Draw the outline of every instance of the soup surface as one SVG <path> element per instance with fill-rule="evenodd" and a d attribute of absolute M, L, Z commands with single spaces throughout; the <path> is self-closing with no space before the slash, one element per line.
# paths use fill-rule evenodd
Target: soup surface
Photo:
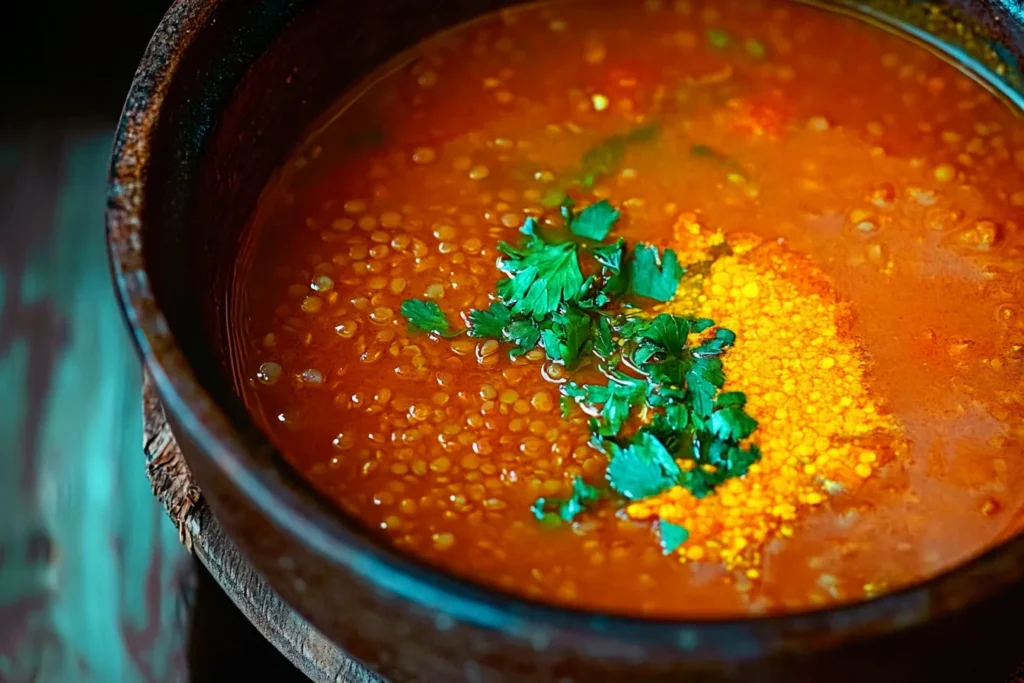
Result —
<path fill-rule="evenodd" d="M 798 609 L 873 596 L 947 569 L 1019 530 L 1024 499 L 1024 125 L 1007 104 L 922 46 L 853 18 L 794 2 L 588 1 L 539 5 L 492 15 L 419 45 L 344 99 L 306 140 L 263 195 L 240 266 L 233 313 L 242 392 L 252 412 L 292 465 L 321 491 L 400 548 L 461 575 L 542 600 L 608 611 L 660 615 L 730 615 Z"/>

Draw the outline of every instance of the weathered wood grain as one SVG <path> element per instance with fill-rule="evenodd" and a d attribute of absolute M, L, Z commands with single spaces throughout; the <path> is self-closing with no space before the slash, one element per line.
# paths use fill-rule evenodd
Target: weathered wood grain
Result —
<path fill-rule="evenodd" d="M 111 285 L 103 234 L 104 189 L 109 162 L 111 130 L 64 122 L 41 122 L 30 131 L 0 131 L 0 681 L 7 683 L 183 683 L 187 681 L 185 604 L 192 580 L 192 564 L 139 471 L 141 373 Z"/>
<path fill-rule="evenodd" d="M 263 636 L 312 681 L 319 683 L 384 683 L 380 678 L 353 660 L 308 624 L 275 594 L 224 533 L 208 506 L 204 502 L 167 423 L 164 411 L 147 377 L 143 385 L 143 402 L 145 413 L 145 435 L 146 469 L 155 493 L 177 526 L 180 536 L 234 603 Z"/>

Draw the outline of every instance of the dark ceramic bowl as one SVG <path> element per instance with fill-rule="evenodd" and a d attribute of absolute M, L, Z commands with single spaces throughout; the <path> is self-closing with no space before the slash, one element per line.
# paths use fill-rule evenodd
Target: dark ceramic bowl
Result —
<path fill-rule="evenodd" d="M 778 617 L 725 621 L 675 621 L 614 617 L 539 604 L 447 575 L 397 552 L 326 503 L 293 472 L 251 421 L 233 390 L 226 360 L 225 304 L 232 262 L 244 227 L 263 186 L 309 124 L 353 81 L 408 45 L 444 27 L 511 2 L 497 0 L 385 0 L 363 3 L 322 0 L 177 0 L 160 25 L 136 75 L 117 133 L 109 186 L 107 228 L 114 274 L 128 324 L 163 400 L 176 437 L 219 521 L 278 593 L 328 638 L 393 681 L 609 681 L 613 680 L 760 681 L 1003 681 L 1024 654 L 1024 538 L 1016 538 L 956 569 L 908 590 L 849 606 Z M 896 16 L 923 37 L 936 37 L 958 46 L 960 60 L 986 70 L 992 85 L 1014 95 L 1023 90 L 1015 59 L 1024 52 L 1024 32 L 1007 4 L 959 0 L 942 3 L 867 2 L 880 16 Z"/>

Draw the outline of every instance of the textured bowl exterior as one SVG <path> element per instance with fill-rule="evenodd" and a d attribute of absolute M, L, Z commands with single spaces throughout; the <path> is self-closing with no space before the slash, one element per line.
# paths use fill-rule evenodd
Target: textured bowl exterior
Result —
<path fill-rule="evenodd" d="M 107 236 L 115 284 L 140 353 L 158 389 L 177 440 L 219 521 L 276 592 L 328 638 L 392 681 L 598 682 L 628 679 L 716 682 L 882 681 L 987 680 L 979 665 L 1006 679 L 1024 650 L 1024 629 L 1007 628 L 1024 609 L 1024 538 L 1018 537 L 956 569 L 917 586 L 867 602 L 799 614 L 726 621 L 676 621 L 615 617 L 543 605 L 455 578 L 401 554 L 328 504 L 292 471 L 250 420 L 233 390 L 225 362 L 224 302 L 239 237 L 264 183 L 307 126 L 347 86 L 378 63 L 431 32 L 510 2 L 499 0 L 385 0 L 362 4 L 325 0 L 177 0 L 160 25 L 137 72 L 117 133 L 108 189 Z M 926 33 L 956 42 L 968 57 L 992 70 L 1001 88 L 1020 92 L 1021 26 L 1009 7 L 995 2 L 949 2 L 939 14 L 923 3 L 875 2 L 878 12 L 899 16 Z M 958 669 L 964 641 L 977 651 L 969 669 Z"/>

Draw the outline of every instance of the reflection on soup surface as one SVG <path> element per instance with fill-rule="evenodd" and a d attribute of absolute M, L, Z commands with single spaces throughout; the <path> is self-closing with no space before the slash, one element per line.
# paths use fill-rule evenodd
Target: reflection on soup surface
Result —
<path fill-rule="evenodd" d="M 933 53 L 893 33 L 817 7 L 778 1 L 588 1 L 539 5 L 489 16 L 420 44 L 349 95 L 306 138 L 263 195 L 239 266 L 233 310 L 241 390 L 253 414 L 292 465 L 325 495 L 408 552 L 463 576 L 541 600 L 623 613 L 687 616 L 792 610 L 869 597 L 943 571 L 1017 531 L 1024 497 L 1024 130 L 1017 111 Z"/>

